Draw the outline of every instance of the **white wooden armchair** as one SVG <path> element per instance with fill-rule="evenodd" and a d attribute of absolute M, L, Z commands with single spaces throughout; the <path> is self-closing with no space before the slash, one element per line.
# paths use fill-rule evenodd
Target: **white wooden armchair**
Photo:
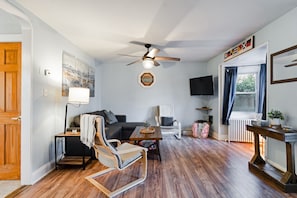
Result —
<path fill-rule="evenodd" d="M 159 105 L 158 107 L 157 105 L 157 110 L 155 118 L 158 127 L 159 125 L 162 133 L 163 134 L 174 134 L 177 139 L 181 139 L 181 124 L 179 121 L 175 120 L 174 109 L 172 105 Z"/>
<path fill-rule="evenodd" d="M 147 149 L 139 146 L 127 143 L 120 144 L 122 143 L 120 141 L 115 139 L 111 140 L 107 140 L 105 134 L 104 118 L 100 116 L 96 119 L 97 131 L 95 139 L 95 145 L 93 146 L 95 150 L 96 156 L 100 163 L 109 168 L 104 170 L 103 170 L 91 175 L 85 178 L 101 191 L 109 197 L 113 197 L 139 184 L 145 180 L 147 175 Z M 142 176 L 136 180 L 131 182 L 116 190 L 111 191 L 94 179 L 106 173 L 107 173 L 116 169 L 118 170 L 122 170 L 128 167 L 134 163 L 139 160 L 143 161 L 141 162 L 142 167 Z M 110 144 L 112 142 L 117 144 L 116 148 Z"/>

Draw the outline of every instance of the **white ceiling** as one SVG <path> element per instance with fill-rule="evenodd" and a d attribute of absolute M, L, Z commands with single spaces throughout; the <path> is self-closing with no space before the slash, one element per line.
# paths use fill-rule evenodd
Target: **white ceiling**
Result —
<path fill-rule="evenodd" d="M 118 55 L 123 54 L 141 56 L 145 53 L 146 49 L 137 43 L 141 42 L 146 43 L 151 43 L 162 50 L 158 55 L 180 57 L 182 61 L 206 61 L 218 54 L 223 52 L 257 31 L 262 27 L 291 10 L 297 6 L 297 0 L 251 0 L 247 1 L 241 0 L 148 0 L 60 0 L 10 0 L 18 3 L 36 15 L 61 34 L 90 55 L 96 58 L 100 62 L 121 62 L 128 63 L 134 61 L 136 57 L 129 57 Z"/>

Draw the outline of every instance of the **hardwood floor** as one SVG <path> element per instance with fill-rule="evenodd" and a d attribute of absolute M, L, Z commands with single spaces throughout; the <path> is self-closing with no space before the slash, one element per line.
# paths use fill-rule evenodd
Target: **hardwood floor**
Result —
<path fill-rule="evenodd" d="M 160 144 L 162 160 L 161 163 L 156 155 L 155 160 L 148 160 L 148 177 L 144 183 L 129 190 L 118 196 L 118 198 L 134 197 L 145 198 L 176 198 L 202 198 L 206 197 L 217 198 L 247 198 L 270 197 L 274 198 L 284 197 L 297 198 L 297 193 L 293 194 L 284 193 L 274 187 L 267 181 L 263 181 L 248 170 L 248 162 L 251 158 L 253 154 L 253 144 L 231 143 L 209 139 L 196 139 L 185 135 L 181 140 L 177 140 L 173 137 L 164 137 Z M 97 161 L 93 161 L 85 170 L 75 168 L 73 169 L 63 169 L 55 170 L 48 175 L 43 179 L 34 185 L 15 192 L 8 197 L 35 198 L 44 198 L 55 197 L 62 198 L 85 197 L 92 198 L 105 197 L 105 195 L 99 191 L 91 184 L 84 179 L 84 177 L 106 168 Z M 139 175 L 140 171 L 137 164 L 121 172 L 114 172 L 97 179 L 104 184 L 111 189 L 121 186 Z"/>

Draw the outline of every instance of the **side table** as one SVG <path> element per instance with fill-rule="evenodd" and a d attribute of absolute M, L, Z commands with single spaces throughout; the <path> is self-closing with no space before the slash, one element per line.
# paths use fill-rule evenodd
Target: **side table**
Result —
<path fill-rule="evenodd" d="M 82 166 L 83 170 L 85 170 L 86 165 L 92 160 L 91 156 L 86 156 L 85 154 L 87 149 L 85 145 L 81 143 L 81 150 L 82 155 L 76 156 L 71 156 L 64 152 L 62 158 L 58 160 L 57 157 L 57 139 L 63 138 L 65 143 L 67 138 L 76 139 L 76 141 L 80 141 L 80 134 L 79 132 L 75 133 L 71 132 L 65 132 L 67 133 L 61 132 L 63 133 L 56 134 L 55 137 L 55 165 L 57 170 L 58 166 L 67 165 L 73 165 Z"/>
<path fill-rule="evenodd" d="M 148 152 L 149 153 L 157 154 L 159 157 L 160 162 L 161 160 L 160 148 L 159 141 L 162 140 L 162 135 L 160 127 L 156 126 L 154 126 L 155 132 L 153 133 L 148 133 L 144 134 L 139 131 L 145 127 L 141 126 L 137 126 L 131 135 L 129 139 L 129 140 L 134 141 L 135 144 L 139 142 L 139 141 L 148 140 L 152 140 L 157 142 L 155 143 L 156 149 Z"/>

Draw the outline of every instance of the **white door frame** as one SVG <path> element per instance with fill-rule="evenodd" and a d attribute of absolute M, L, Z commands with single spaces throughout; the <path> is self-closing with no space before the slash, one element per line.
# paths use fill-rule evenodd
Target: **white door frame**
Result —
<path fill-rule="evenodd" d="M 224 68 L 227 66 L 231 66 L 259 64 L 265 59 L 268 60 L 268 43 L 266 42 L 245 53 L 218 65 L 218 122 L 219 120 L 218 129 L 218 139 L 221 140 L 227 140 L 228 136 L 228 130 L 227 126 L 222 124 L 221 122 L 222 118 L 222 113 L 223 97 L 224 77 Z M 247 63 L 246 60 L 249 60 L 248 56 L 254 56 L 257 51 L 258 50 L 263 48 L 264 50 L 264 46 L 266 50 L 266 54 L 262 54 L 256 59 L 252 62 Z M 268 65 L 268 61 L 266 61 L 267 66 Z M 266 104 L 267 106 L 267 102 L 266 100 Z M 262 50 L 261 53 L 263 53 Z"/>
<path fill-rule="evenodd" d="M 31 116 L 32 108 L 32 73 L 33 69 L 32 54 L 32 27 L 29 19 L 20 11 L 4 0 L 0 0 L 0 8 L 4 11 L 17 17 L 19 20 L 22 31 L 22 34 L 0 35 L 0 42 L 22 42 L 22 61 L 21 90 L 21 114 L 22 112 L 21 119 L 22 117 L 21 124 L 21 185 L 29 185 L 33 183 L 31 180 L 32 173 L 31 144 L 32 114 Z"/>

